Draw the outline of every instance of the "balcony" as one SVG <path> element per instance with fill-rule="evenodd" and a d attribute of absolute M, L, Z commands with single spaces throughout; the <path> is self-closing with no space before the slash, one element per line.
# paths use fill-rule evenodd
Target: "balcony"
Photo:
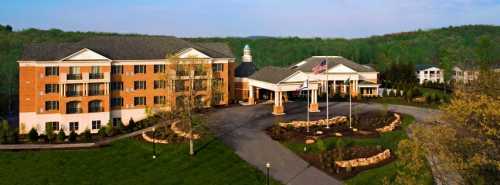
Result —
<path fill-rule="evenodd" d="M 207 72 L 203 70 L 195 70 L 195 71 L 194 75 L 197 76 L 206 76 L 207 74 Z"/>
<path fill-rule="evenodd" d="M 82 79 L 82 75 L 80 74 L 67 74 L 67 80 L 81 80 Z"/>
<path fill-rule="evenodd" d="M 82 108 L 69 108 L 69 106 L 66 110 L 66 113 L 69 114 L 82 113 L 83 112 Z"/>
<path fill-rule="evenodd" d="M 104 112 L 104 108 L 102 107 L 89 107 L 89 111 L 90 113 L 95 112 Z"/>
<path fill-rule="evenodd" d="M 70 97 L 83 96 L 83 92 L 81 91 L 66 91 L 66 97 Z"/>
<path fill-rule="evenodd" d="M 89 75 L 89 79 L 104 79 L 104 74 L 102 73 L 90 73 Z"/>
<path fill-rule="evenodd" d="M 104 90 L 89 90 L 88 95 L 89 96 L 97 96 L 104 95 Z"/>

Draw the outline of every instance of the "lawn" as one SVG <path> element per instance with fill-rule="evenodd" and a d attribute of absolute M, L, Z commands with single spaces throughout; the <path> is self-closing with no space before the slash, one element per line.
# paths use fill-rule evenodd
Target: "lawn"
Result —
<path fill-rule="evenodd" d="M 61 151 L 34 151 L 0 152 L 0 184 L 16 185 L 49 184 L 57 185 L 61 184 L 103 184 L 107 185 L 118 184 L 187 184 L 220 185 L 224 184 L 239 185 L 246 185 L 265 184 L 266 178 L 264 174 L 241 159 L 229 148 L 217 139 L 210 137 L 196 143 L 197 153 L 194 157 L 188 156 L 188 144 L 157 145 L 158 159 L 152 160 L 152 144 L 135 139 L 127 139 L 118 141 L 107 147 L 92 149 Z M 280 184 L 275 181 L 271 184 Z"/>
<path fill-rule="evenodd" d="M 390 148 L 392 153 L 397 150 L 397 146 L 400 140 L 408 138 L 404 130 L 416 120 L 412 117 L 407 115 L 403 115 L 402 125 L 403 129 L 399 129 L 395 131 L 382 134 L 380 137 L 376 138 L 357 139 L 349 138 L 341 138 L 344 142 L 351 146 L 375 146 L 379 145 L 383 148 Z M 386 177 L 389 179 L 394 179 L 397 170 L 396 165 L 397 160 L 393 162 L 384 166 L 364 171 L 349 179 L 345 181 L 347 184 L 356 185 L 378 184 L 382 184 L 382 180 Z M 284 145 L 296 153 L 300 154 L 304 154 L 304 143 L 288 142 L 283 142 Z M 339 138 L 335 137 L 331 137 L 333 138 L 324 139 L 323 142 L 327 147 L 327 149 L 331 149 L 335 147 L 335 144 Z M 425 174 L 423 178 L 423 184 L 432 184 L 432 175 L 429 168 L 422 174 Z M 319 152 L 319 149 L 314 145 L 308 148 L 308 152 Z"/>

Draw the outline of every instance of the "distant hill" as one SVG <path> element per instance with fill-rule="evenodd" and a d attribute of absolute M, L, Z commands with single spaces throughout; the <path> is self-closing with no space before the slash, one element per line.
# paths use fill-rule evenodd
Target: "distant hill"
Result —
<path fill-rule="evenodd" d="M 484 25 L 468 25 L 464 26 L 452 27 L 428 30 L 420 30 L 409 32 L 396 33 L 357 39 L 346 39 L 283 37 L 278 38 L 265 36 L 254 36 L 242 38 L 235 37 L 221 38 L 185 38 L 200 42 L 211 42 L 216 41 L 229 43 L 239 62 L 244 44 L 249 44 L 252 49 L 253 59 L 258 68 L 269 65 L 280 66 L 287 66 L 313 55 L 339 55 L 363 64 L 373 64 L 378 70 L 382 70 L 391 63 L 440 64 L 445 56 L 464 62 L 477 61 L 480 57 L 476 53 L 479 43 L 479 38 L 485 38 L 493 44 L 489 52 L 491 60 L 500 61 L 500 26 Z M 47 30 L 29 29 L 18 31 L 12 31 L 12 27 L 0 25 L 0 83 L 0 116 L 5 113 L 9 104 L 8 101 L 16 101 L 18 80 L 17 65 L 16 61 L 19 57 L 25 44 L 41 42 L 75 42 L 87 37 L 99 35 L 124 35 L 113 33 L 78 32 L 66 32 L 56 29 Z"/>

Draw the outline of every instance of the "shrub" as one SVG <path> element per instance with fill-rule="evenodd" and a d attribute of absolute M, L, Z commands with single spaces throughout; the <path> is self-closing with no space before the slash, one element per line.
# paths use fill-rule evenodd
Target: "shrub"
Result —
<path fill-rule="evenodd" d="M 73 129 L 70 133 L 68 138 L 69 142 L 73 143 L 74 142 L 78 139 L 77 138 L 78 135 Z"/>
<path fill-rule="evenodd" d="M 391 89 L 389 92 L 389 96 L 394 97 L 396 96 L 395 91 Z"/>
<path fill-rule="evenodd" d="M 4 144 L 8 143 L 8 137 L 10 130 L 8 122 L 5 120 L 3 120 L 1 125 L 0 126 L 0 144 Z"/>
<path fill-rule="evenodd" d="M 275 126 L 271 127 L 270 134 L 271 138 L 275 140 L 281 140 L 285 139 L 285 135 L 287 131 L 287 130 L 277 125 L 273 125 Z"/>
<path fill-rule="evenodd" d="M 51 124 L 47 125 L 46 128 L 45 132 L 46 138 L 46 142 L 52 143 L 55 139 L 56 135 L 55 136 L 53 128 Z"/>
<path fill-rule="evenodd" d="M 98 130 L 98 136 L 101 138 L 103 138 L 107 136 L 106 130 L 107 130 L 106 126 L 102 127 Z"/>
<path fill-rule="evenodd" d="M 134 131 L 138 130 L 137 126 L 134 120 L 132 119 L 134 118 L 130 118 L 129 122 L 127 126 L 127 129 L 130 131 Z"/>
<path fill-rule="evenodd" d="M 324 152 L 327 150 L 326 146 L 322 139 L 318 139 L 316 143 L 316 147 L 318 150 L 319 151 L 323 153 Z"/>
<path fill-rule="evenodd" d="M 81 134 L 82 136 L 84 141 L 86 142 L 90 142 L 92 140 L 91 131 L 88 129 L 87 129 Z"/>
<path fill-rule="evenodd" d="M 62 130 L 64 129 L 60 129 L 57 135 L 57 137 L 58 141 L 63 142 L 65 141 L 66 137 L 66 135 L 64 131 Z"/>
<path fill-rule="evenodd" d="M 37 142 L 39 138 L 39 135 L 36 129 L 35 128 L 31 128 L 31 129 L 28 134 L 28 138 L 30 142 Z"/>

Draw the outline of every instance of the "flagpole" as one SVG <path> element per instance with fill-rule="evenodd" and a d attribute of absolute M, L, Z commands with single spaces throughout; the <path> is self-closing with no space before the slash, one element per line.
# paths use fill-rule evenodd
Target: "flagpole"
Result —
<path fill-rule="evenodd" d="M 309 99 L 310 97 L 309 92 L 310 94 L 309 89 L 310 91 L 309 86 L 309 81 L 308 79 L 306 80 L 307 86 L 307 121 L 306 128 L 306 132 L 309 132 L 309 109 L 310 111 L 309 103 Z"/>
<path fill-rule="evenodd" d="M 352 101 L 351 94 L 352 96 L 350 81 L 351 76 L 349 74 L 348 88 L 349 86 L 349 125 L 351 129 L 352 127 Z"/>
<path fill-rule="evenodd" d="M 328 62 L 325 58 L 326 64 L 326 68 L 325 72 L 326 74 L 326 119 L 327 123 L 326 128 L 327 129 L 331 128 L 329 126 L 330 119 L 329 121 L 329 89 L 328 72 Z"/>

